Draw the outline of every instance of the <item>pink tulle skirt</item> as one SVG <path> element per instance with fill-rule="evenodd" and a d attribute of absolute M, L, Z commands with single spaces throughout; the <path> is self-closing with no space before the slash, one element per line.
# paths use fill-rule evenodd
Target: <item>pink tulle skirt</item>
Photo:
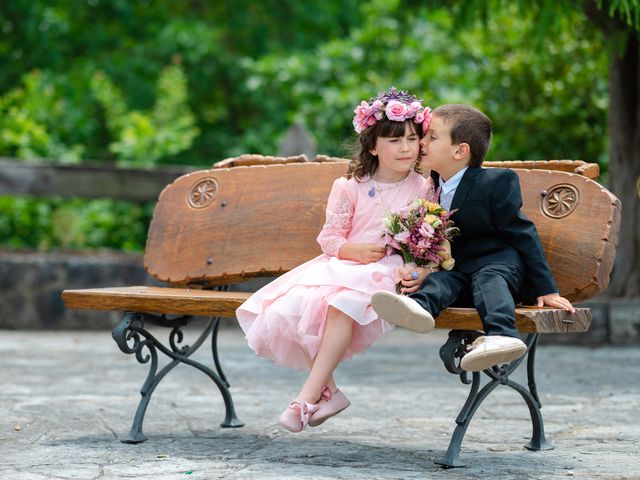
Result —
<path fill-rule="evenodd" d="M 379 318 L 370 305 L 372 293 L 384 290 L 394 292 L 398 269 L 403 265 L 399 255 L 386 256 L 382 260 L 365 265 L 328 256 L 323 254 L 279 277 L 255 293 L 236 310 L 237 319 L 246 336 L 249 345 L 258 355 L 270 358 L 276 363 L 300 370 L 308 370 L 318 351 L 324 331 L 328 309 L 330 305 L 354 319 L 353 336 L 343 359 L 347 359 L 369 347 L 381 335 L 393 329 L 393 325 Z"/>

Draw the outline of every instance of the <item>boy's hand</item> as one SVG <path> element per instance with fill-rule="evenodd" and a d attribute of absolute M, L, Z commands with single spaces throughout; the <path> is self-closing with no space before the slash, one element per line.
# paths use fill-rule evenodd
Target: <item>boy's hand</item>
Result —
<path fill-rule="evenodd" d="M 571 313 L 575 313 L 575 309 L 569 301 L 563 297 L 556 293 L 553 293 L 537 297 L 537 307 L 549 306 L 556 308 L 560 308 L 567 311 Z"/>
<path fill-rule="evenodd" d="M 364 264 L 375 262 L 380 260 L 385 256 L 387 251 L 385 247 L 382 247 L 376 244 L 360 244 L 346 243 L 339 249 L 339 257 L 343 259 L 354 260 Z"/>
<path fill-rule="evenodd" d="M 427 267 L 414 267 L 404 271 L 403 277 L 401 281 L 403 288 L 401 288 L 400 293 L 411 293 L 417 291 L 420 286 L 427 276 L 433 272 Z"/>

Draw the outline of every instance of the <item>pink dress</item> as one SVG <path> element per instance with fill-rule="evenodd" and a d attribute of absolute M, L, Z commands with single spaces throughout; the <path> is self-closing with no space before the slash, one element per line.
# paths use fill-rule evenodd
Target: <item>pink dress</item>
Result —
<path fill-rule="evenodd" d="M 347 359 L 370 346 L 379 336 L 391 330 L 393 326 L 376 315 L 371 306 L 371 294 L 382 290 L 395 292 L 395 280 L 398 269 L 404 265 L 400 255 L 388 254 L 379 261 L 367 264 L 338 258 L 338 251 L 344 243 L 372 243 L 384 246 L 382 218 L 386 212 L 402 210 L 417 198 L 424 198 L 433 194 L 433 181 L 412 171 L 406 179 L 396 184 L 384 184 L 359 182 L 355 179 L 338 178 L 334 183 L 328 201 L 325 224 L 317 239 L 324 253 L 279 277 L 255 293 L 236 310 L 236 315 L 250 346 L 258 355 L 270 358 L 276 363 L 301 370 L 309 370 L 311 359 L 316 357 L 323 334 L 328 307 L 332 306 L 355 320 L 351 342 L 343 358 Z M 372 185 L 380 190 L 370 197 Z"/>

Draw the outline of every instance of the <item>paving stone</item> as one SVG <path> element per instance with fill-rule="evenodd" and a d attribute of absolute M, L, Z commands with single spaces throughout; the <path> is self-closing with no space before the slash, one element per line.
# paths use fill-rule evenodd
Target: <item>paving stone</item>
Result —
<path fill-rule="evenodd" d="M 154 393 L 143 425 L 148 441 L 134 446 L 120 442 L 130 427 L 149 365 L 139 365 L 133 356 L 121 354 L 107 331 L 0 331 L 0 354 L 4 361 L 0 379 L 0 479 L 18 480 L 119 478 L 156 479 L 408 479 L 429 478 L 464 479 L 640 479 L 640 434 L 637 419 L 640 403 L 640 385 L 637 380 L 640 351 L 637 347 L 598 347 L 542 345 L 537 354 L 537 381 L 548 440 L 556 449 L 534 453 L 523 448 L 532 433 L 527 407 L 516 392 L 499 387 L 477 411 L 463 442 L 461 456 L 467 468 L 443 470 L 432 462 L 444 455 L 455 424 L 454 420 L 466 397 L 469 388 L 444 370 L 437 353 L 447 332 L 418 335 L 402 330 L 394 331 L 362 355 L 342 364 L 337 373 L 338 383 L 352 402 L 351 408 L 317 428 L 293 435 L 278 427 L 277 418 L 304 380 L 304 373 L 282 368 L 252 354 L 238 329 L 221 330 L 219 344 L 222 365 L 230 381 L 237 414 L 247 424 L 241 429 L 221 429 L 225 408 L 217 389 L 203 373 L 183 365 L 169 374 Z M 525 372 L 518 372 L 514 379 L 526 385 Z M 205 351 L 197 351 L 197 360 L 209 362 Z"/>

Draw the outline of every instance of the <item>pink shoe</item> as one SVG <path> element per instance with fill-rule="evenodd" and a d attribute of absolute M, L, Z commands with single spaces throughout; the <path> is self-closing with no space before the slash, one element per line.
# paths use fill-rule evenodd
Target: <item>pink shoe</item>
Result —
<path fill-rule="evenodd" d="M 293 401 L 279 417 L 279 422 L 283 427 L 291 432 L 296 433 L 301 431 L 306 428 L 306 427 L 309 422 L 310 416 L 317 410 L 318 406 L 317 404 L 311 404 L 299 399 Z"/>
<path fill-rule="evenodd" d="M 308 423 L 312 427 L 316 427 L 323 423 L 329 418 L 336 415 L 347 408 L 351 403 L 339 389 L 333 394 L 329 388 L 330 387 L 325 386 L 321 394 L 320 401 L 324 400 L 324 402 L 316 404 L 316 410 L 311 415 Z"/>

